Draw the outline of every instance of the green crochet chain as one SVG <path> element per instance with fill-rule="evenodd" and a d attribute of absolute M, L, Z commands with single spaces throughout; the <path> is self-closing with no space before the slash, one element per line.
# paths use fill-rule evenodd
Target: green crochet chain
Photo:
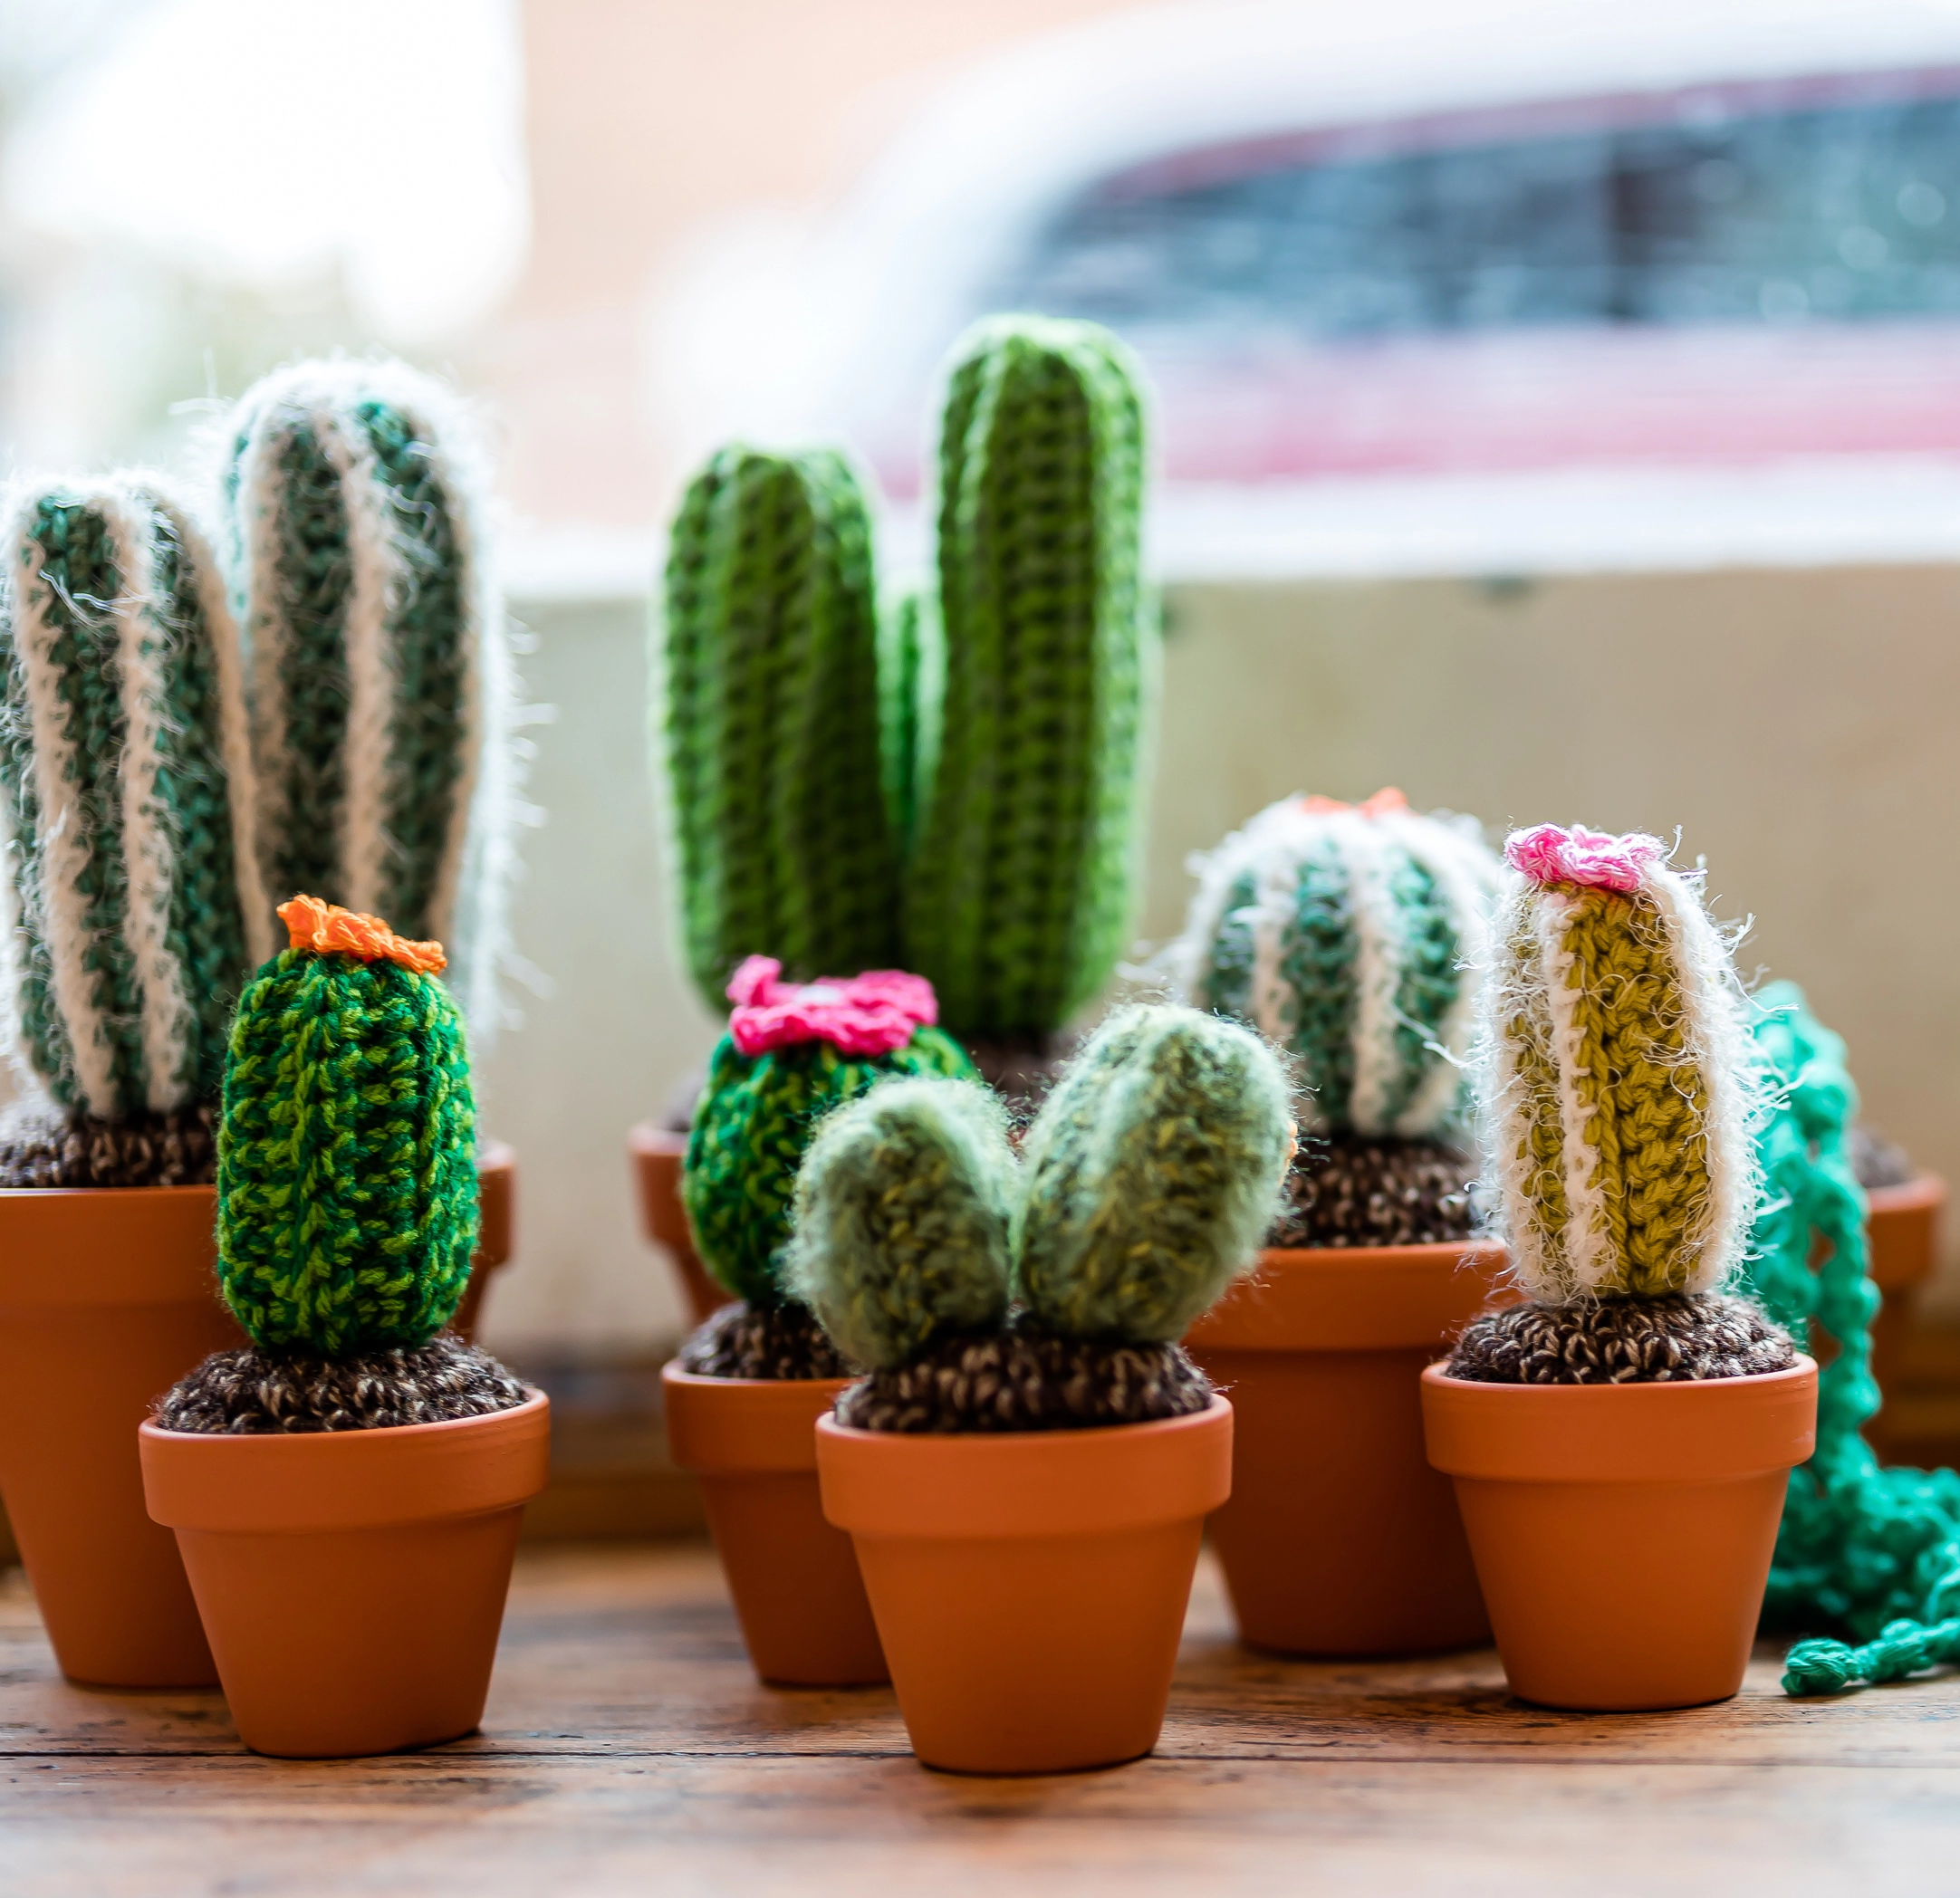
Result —
<path fill-rule="evenodd" d="M 1858 1642 L 1810 1638 L 1794 1644 L 1786 1658 L 1783 1686 L 1792 1695 L 1833 1692 L 1859 1682 L 1882 1682 L 1960 1658 L 1960 1474 L 1881 1467 L 1860 1432 L 1882 1401 L 1870 1370 L 1870 1325 L 1881 1300 L 1869 1276 L 1865 1199 L 1853 1173 L 1848 1137 L 1859 1107 L 1841 1039 L 1814 1020 L 1798 986 L 1781 982 L 1760 991 L 1756 1042 L 1786 1091 L 1758 1141 L 1766 1190 L 1755 1229 L 1752 1273 L 1756 1291 L 1776 1319 L 1799 1336 L 1813 1323 L 1838 1342 L 1838 1355 L 1821 1373 L 1816 1450 L 1810 1462 L 1792 1472 L 1765 1603 L 1765 1618 L 1786 1625 L 1825 1621 L 1849 1629 Z M 1811 1265 L 1818 1240 L 1827 1248 L 1821 1265 Z"/>

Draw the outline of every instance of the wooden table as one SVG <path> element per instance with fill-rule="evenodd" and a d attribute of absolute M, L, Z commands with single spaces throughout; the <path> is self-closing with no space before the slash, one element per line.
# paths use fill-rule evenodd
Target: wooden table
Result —
<path fill-rule="evenodd" d="M 242 1750 L 216 1693 L 116 1694 L 61 1682 L 16 1570 L 0 1591 L 0 1890 L 9 1898 L 238 1893 L 648 1898 L 1050 1893 L 1451 1894 L 1831 1893 L 1833 1898 L 1960 1892 L 1960 1682 L 1922 1681 L 1822 1704 L 1784 1699 L 1767 1648 L 1734 1703 L 1663 1716 L 1559 1716 L 1511 1701 L 1492 1653 L 1396 1664 L 1284 1663 L 1236 1647 L 1214 1573 L 1202 1570 L 1167 1724 L 1155 1758 L 1106 1772 L 1006 1782 L 956 1778 L 915 1765 L 889 1692 L 777 1692 L 750 1677 L 711 1552 L 683 1544 L 527 1548 L 521 1557 L 495 1684 L 481 1734 L 422 1754 L 312 1765 L 260 1759 Z"/>

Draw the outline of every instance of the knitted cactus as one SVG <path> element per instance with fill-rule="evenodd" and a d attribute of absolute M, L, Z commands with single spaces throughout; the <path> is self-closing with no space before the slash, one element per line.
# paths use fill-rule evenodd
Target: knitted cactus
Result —
<path fill-rule="evenodd" d="M 891 1078 L 822 1122 L 804 1159 L 796 1187 L 795 1232 L 786 1261 L 786 1280 L 850 1359 L 872 1368 L 890 1368 L 914 1358 L 941 1337 L 997 1329 L 1007 1313 L 1009 1219 L 1017 1184 L 1004 1108 L 985 1088 L 958 1081 Z"/>
<path fill-rule="evenodd" d="M 226 1069 L 218 1155 L 218 1272 L 227 1303 L 262 1349 L 295 1349 L 331 1359 L 424 1344 L 448 1321 L 466 1284 L 479 1219 L 472 1096 L 462 1025 L 447 989 L 434 978 L 445 968 L 440 944 L 402 940 L 372 916 L 354 915 L 303 895 L 280 907 L 291 943 L 257 973 L 240 1001 Z"/>
<path fill-rule="evenodd" d="M 1201 881 L 1174 958 L 1184 1000 L 1248 1022 L 1296 1059 L 1307 1092 L 1306 1120 L 1315 1132 L 1425 1138 L 1457 1132 L 1469 1106 L 1465 1069 L 1474 1030 L 1476 985 L 1467 968 L 1481 961 L 1501 866 L 1471 820 L 1414 815 L 1398 791 L 1387 789 L 1357 808 L 1319 797 L 1290 798 L 1270 806 L 1196 866 Z"/>
<path fill-rule="evenodd" d="M 0 809 L 13 848 L 0 950 L 20 1065 L 62 1107 L 110 1123 L 216 1100 L 231 1008 L 252 966 L 272 950 L 272 921 L 254 860 L 252 782 L 237 632 L 209 546 L 183 507 L 145 476 L 110 479 L 22 492 L 5 529 L 6 718 L 0 724 Z"/>
<path fill-rule="evenodd" d="M 937 613 L 920 623 L 938 649 L 929 670 L 944 678 L 939 703 L 918 733 L 917 842 L 905 892 L 906 959 L 935 983 L 947 1022 L 969 1039 L 1040 1040 L 1101 988 L 1126 942 L 1140 841 L 1139 782 L 1155 673 L 1155 628 L 1139 584 L 1139 547 L 1144 461 L 1142 407 L 1129 358 L 1107 332 L 1090 324 L 1013 316 L 979 323 L 955 351 L 939 445 Z"/>
<path fill-rule="evenodd" d="M 934 998 L 927 983 L 892 971 L 799 987 L 780 982 L 780 963 L 753 956 L 737 970 L 726 992 L 736 1006 L 727 1032 L 715 1050 L 683 1162 L 682 1193 L 701 1260 L 723 1288 L 753 1306 L 773 1306 L 783 1299 L 783 1250 L 790 1237 L 792 1203 L 797 1174 L 818 1119 L 888 1074 L 970 1078 L 971 1067 L 958 1045 L 934 1025 Z"/>
<path fill-rule="evenodd" d="M 702 994 L 715 1005 L 734 966 L 753 953 L 776 954 L 797 977 L 889 965 L 897 962 L 898 834 L 879 781 L 897 761 L 880 758 L 879 629 L 873 601 L 870 528 L 863 500 L 848 465 L 828 451 L 778 457 L 735 446 L 716 455 L 690 484 L 672 532 L 666 584 L 664 733 L 687 962 Z"/>
<path fill-rule="evenodd" d="M 444 388 L 398 363 L 308 362 L 265 378 L 245 396 L 232 419 L 224 484 L 241 614 L 252 652 L 254 738 L 259 777 L 258 839 L 268 887 L 312 889 L 355 910 L 389 914 L 412 936 L 441 938 L 452 951 L 449 979 L 480 1035 L 492 1026 L 503 896 L 511 860 L 513 681 L 500 598 L 487 564 L 484 475 L 466 423 Z"/>
<path fill-rule="evenodd" d="M 1517 1278 L 1534 1298 L 1550 1305 L 1615 1292 L 1649 1298 L 1715 1289 L 1743 1261 L 1758 1201 L 1756 1062 L 1729 953 L 1691 880 L 1665 868 L 1663 847 L 1647 836 L 1615 838 L 1546 826 L 1511 836 L 1504 851 L 1514 870 L 1494 922 L 1494 965 L 1484 992 L 1489 1133 L 1494 1190 Z"/>

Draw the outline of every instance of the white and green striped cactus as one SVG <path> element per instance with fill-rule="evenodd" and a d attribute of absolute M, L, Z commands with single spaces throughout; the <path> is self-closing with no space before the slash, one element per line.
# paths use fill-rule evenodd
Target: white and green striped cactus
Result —
<path fill-rule="evenodd" d="M 1482 960 L 1501 867 L 1472 820 L 1413 814 L 1399 792 L 1386 790 L 1357 808 L 1316 797 L 1292 797 L 1270 806 L 1194 867 L 1201 881 L 1174 958 L 1184 1001 L 1249 1022 L 1298 1061 L 1309 1130 L 1422 1139 L 1460 1133 L 1469 1107 L 1465 1069 L 1475 1021 L 1475 980 L 1467 966 Z"/>
<path fill-rule="evenodd" d="M 224 486 L 239 610 L 251 656 L 254 745 L 259 781 L 259 838 L 265 885 L 283 896 L 300 890 L 353 909 L 383 915 L 405 935 L 442 940 L 451 959 L 450 978 L 478 1039 L 493 1025 L 504 896 L 511 865 L 513 675 L 500 595 L 486 558 L 485 479 L 466 417 L 442 386 L 399 363 L 306 362 L 264 378 L 243 398 L 232 420 Z"/>
<path fill-rule="evenodd" d="M 231 1010 L 251 967 L 272 953 L 274 923 L 255 859 L 251 765 L 238 635 L 213 551 L 189 513 L 152 479 L 121 474 L 100 481 L 28 487 L 14 494 L 4 529 L 5 718 L 0 724 L 0 809 L 8 836 L 4 987 L 26 1078 L 67 1108 L 108 1123 L 194 1107 L 216 1099 Z"/>

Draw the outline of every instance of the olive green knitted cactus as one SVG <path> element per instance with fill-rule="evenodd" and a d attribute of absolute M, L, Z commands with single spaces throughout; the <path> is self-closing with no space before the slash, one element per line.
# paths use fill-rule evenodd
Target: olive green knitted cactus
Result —
<path fill-rule="evenodd" d="M 1266 808 L 1199 865 L 1200 884 L 1175 957 L 1183 999 L 1246 1021 L 1296 1059 L 1306 1090 L 1306 1121 L 1316 1132 L 1436 1138 L 1458 1132 L 1469 1107 L 1465 1068 L 1474 1030 L 1476 992 L 1474 968 L 1482 962 L 1501 866 L 1472 820 L 1416 815 L 1392 789 L 1354 808 L 1322 798 L 1289 798 Z"/>
<path fill-rule="evenodd" d="M 941 430 L 937 488 L 937 606 L 921 623 L 938 648 L 928 670 L 944 678 L 935 719 L 919 732 L 918 838 L 905 891 L 906 961 L 933 982 L 947 1023 L 970 1039 L 1040 1040 L 1100 990 L 1126 944 L 1140 847 L 1139 782 L 1153 697 L 1157 635 L 1138 567 L 1145 456 L 1142 407 L 1132 360 L 1108 332 L 1091 324 L 1017 316 L 984 321 L 956 349 Z"/>
<path fill-rule="evenodd" d="M 1650 1298 L 1716 1289 L 1742 1261 L 1758 1201 L 1756 1059 L 1728 951 L 1690 880 L 1667 868 L 1656 840 L 1543 826 L 1508 839 L 1504 854 L 1514 869 L 1494 923 L 1494 970 L 1484 993 L 1488 1058 L 1487 1140 L 1504 1229 L 1518 1279 L 1536 1299 L 1553 1304 L 1612 1293 Z"/>
<path fill-rule="evenodd" d="M 34 1083 L 67 1108 L 110 1123 L 209 1103 L 217 1098 L 231 1009 L 254 963 L 271 952 L 274 930 L 254 859 L 250 763 L 237 633 L 208 543 L 185 509 L 148 476 L 122 475 L 18 493 L 5 531 L 5 720 L 0 723 L 0 812 L 14 847 L 0 942 L 19 1058 Z"/>
<path fill-rule="evenodd" d="M 218 1273 L 226 1301 L 258 1346 L 334 1358 L 423 1344 L 448 1321 L 466 1285 L 479 1223 L 472 1093 L 461 1019 L 445 984 L 438 944 L 405 942 L 376 922 L 302 896 L 281 907 L 293 941 L 258 972 L 241 998 L 226 1066 L 217 1179 Z"/>
<path fill-rule="evenodd" d="M 823 450 L 782 457 L 736 446 L 717 453 L 690 484 L 672 532 L 666 582 L 664 735 L 687 963 L 704 997 L 716 1006 L 732 969 L 750 954 L 774 955 L 798 978 L 897 964 L 898 832 L 885 795 L 898 796 L 897 760 L 880 757 L 879 644 L 868 516 L 856 480 L 841 457 Z"/>
<path fill-rule="evenodd" d="M 358 911 L 387 914 L 412 936 L 441 938 L 450 951 L 449 980 L 480 1037 L 493 1025 L 504 889 L 511 865 L 513 672 L 484 522 L 486 482 L 466 419 L 443 387 L 398 363 L 311 362 L 265 377 L 243 398 L 231 421 L 223 489 L 230 523 L 235 590 L 251 652 L 254 738 L 259 779 L 259 841 L 267 887 L 308 889 Z"/>

